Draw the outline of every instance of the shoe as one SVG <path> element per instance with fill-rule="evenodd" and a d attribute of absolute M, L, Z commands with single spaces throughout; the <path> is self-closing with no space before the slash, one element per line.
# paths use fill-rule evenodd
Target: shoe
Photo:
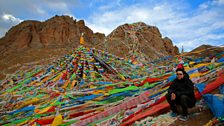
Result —
<path fill-rule="evenodd" d="M 183 121 L 187 121 L 188 119 L 188 117 L 186 116 L 182 116 L 182 114 L 179 118 L 179 120 Z"/>
<path fill-rule="evenodd" d="M 170 112 L 170 116 L 173 117 L 177 117 L 178 115 L 178 114 L 174 112 Z"/>

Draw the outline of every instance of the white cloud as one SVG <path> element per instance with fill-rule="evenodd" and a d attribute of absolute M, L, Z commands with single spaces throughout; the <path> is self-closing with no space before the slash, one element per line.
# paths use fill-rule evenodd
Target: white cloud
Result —
<path fill-rule="evenodd" d="M 16 25 L 21 22 L 23 21 L 21 19 L 16 17 L 11 14 L 7 14 L 5 13 L 1 15 L 0 16 L 0 38 L 4 36 L 5 34 L 9 29 L 10 28 L 15 25 Z"/>
<path fill-rule="evenodd" d="M 88 23 L 90 27 L 96 32 L 104 32 L 107 36 L 114 29 L 118 26 L 127 23 L 131 23 L 140 21 L 144 22 L 149 25 L 154 25 L 158 27 L 160 31 L 163 36 L 167 36 L 173 40 L 174 44 L 181 48 L 183 44 L 183 46 L 189 51 L 202 44 L 217 44 L 211 42 L 216 41 L 220 41 L 220 39 L 223 39 L 223 34 L 216 34 L 215 31 L 224 30 L 224 15 L 222 11 L 223 10 L 221 4 L 224 0 L 220 0 L 215 3 L 210 2 L 206 2 L 200 5 L 199 8 L 191 11 L 189 11 L 189 8 L 184 8 L 186 7 L 180 8 L 184 5 L 182 3 L 178 3 L 172 4 L 173 3 L 166 4 L 166 3 L 149 6 L 141 5 L 134 5 L 126 7 L 119 8 L 115 10 L 111 10 L 96 13 L 88 19 Z"/>
<path fill-rule="evenodd" d="M 83 9 L 84 8 L 89 9 L 93 9 L 86 19 L 84 18 L 86 11 L 84 11 L 83 17 L 87 25 L 95 32 L 99 32 L 104 33 L 107 35 L 113 30 L 120 25 L 125 23 L 144 22 L 149 25 L 154 25 L 158 27 L 162 35 L 171 38 L 174 44 L 178 45 L 179 49 L 183 44 L 189 50 L 194 48 L 195 45 L 206 44 L 210 43 L 210 45 L 212 41 L 218 41 L 223 42 L 219 40 L 224 38 L 221 36 L 224 35 L 218 31 L 224 31 L 224 15 L 223 11 L 224 5 L 224 0 L 211 0 L 206 1 L 200 5 L 196 9 L 191 7 L 189 2 L 183 1 L 168 2 L 166 1 L 145 1 L 144 3 L 137 1 L 132 3 L 136 3 L 138 4 L 126 5 L 125 1 L 118 0 L 107 2 L 100 0 L 94 0 L 87 3 L 75 0 L 74 1 L 56 0 L 52 1 L 48 0 L 37 1 L 29 0 L 21 0 L 24 2 L 18 1 L 9 0 L 4 2 L 0 0 L 0 13 L 8 12 L 0 17 L 0 27 L 8 29 L 12 26 L 22 21 L 22 20 L 17 17 L 18 15 L 24 19 L 44 20 L 48 19 L 56 14 L 60 15 L 65 14 L 71 16 L 75 19 L 78 19 L 74 14 L 75 9 L 74 8 L 78 6 Z M 28 12 L 26 13 L 24 18 L 24 12 Z"/>
<path fill-rule="evenodd" d="M 11 22 L 18 23 L 22 21 L 21 19 L 17 18 L 10 14 L 4 14 L 1 16 L 1 20 L 2 19 L 7 22 L 10 21 Z"/>
<path fill-rule="evenodd" d="M 215 4 L 216 3 L 220 5 L 223 5 L 224 4 L 224 0 L 215 0 Z"/>

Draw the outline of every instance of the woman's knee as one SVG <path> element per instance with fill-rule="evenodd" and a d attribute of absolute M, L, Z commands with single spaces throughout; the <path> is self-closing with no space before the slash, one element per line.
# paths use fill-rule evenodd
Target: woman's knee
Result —
<path fill-rule="evenodd" d="M 181 103 L 187 103 L 188 99 L 191 99 L 189 97 L 185 95 L 181 95 L 180 98 Z"/>

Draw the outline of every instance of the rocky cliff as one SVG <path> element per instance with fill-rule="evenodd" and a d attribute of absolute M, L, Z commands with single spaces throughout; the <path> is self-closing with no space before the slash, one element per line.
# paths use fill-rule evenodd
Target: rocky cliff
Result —
<path fill-rule="evenodd" d="M 172 42 L 168 37 L 162 38 L 162 36 L 158 28 L 154 26 L 149 26 L 142 22 L 137 22 L 139 23 L 129 24 L 125 24 L 118 27 L 109 34 L 103 44 L 99 45 L 102 46 L 99 48 L 104 48 L 110 52 L 123 57 L 131 57 L 136 56 L 141 58 L 139 59 L 153 59 L 162 57 L 167 56 L 179 54 L 178 47 L 174 46 Z"/>
<path fill-rule="evenodd" d="M 163 38 L 157 27 L 153 26 L 149 26 L 142 22 L 131 24 L 125 24 L 118 27 L 114 30 L 106 37 L 101 33 L 94 33 L 91 29 L 86 26 L 83 20 L 77 21 L 71 17 L 67 16 L 56 16 L 44 22 L 34 21 L 25 21 L 16 26 L 12 27 L 0 41 L 0 54 L 5 55 L 10 53 L 19 51 L 30 48 L 39 48 L 37 49 L 46 48 L 76 47 L 79 45 L 79 39 L 82 33 L 84 33 L 84 37 L 87 46 L 96 47 L 106 50 L 110 52 L 123 57 L 128 56 L 135 54 L 144 54 L 145 57 L 153 58 L 157 58 L 162 56 L 173 55 L 178 54 L 178 48 L 172 44 L 172 42 L 168 37 Z"/>
<path fill-rule="evenodd" d="M 56 16 L 44 22 L 34 21 L 25 21 L 11 28 L 1 40 L 0 38 L 0 54 L 5 55 L 14 52 L 20 51 L 25 49 L 34 48 L 39 48 L 37 49 L 46 48 L 51 48 L 72 47 L 77 47 L 79 43 L 79 39 L 81 35 L 81 33 L 84 33 L 85 41 L 87 41 L 87 46 L 92 46 L 94 41 L 98 40 L 99 41 L 105 37 L 105 35 L 100 33 L 96 33 L 94 34 L 92 30 L 86 26 L 83 20 L 77 21 L 72 19 L 74 18 L 67 16 Z"/>

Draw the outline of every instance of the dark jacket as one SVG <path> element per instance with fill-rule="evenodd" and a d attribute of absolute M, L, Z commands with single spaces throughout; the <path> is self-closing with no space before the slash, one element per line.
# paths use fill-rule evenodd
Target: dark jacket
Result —
<path fill-rule="evenodd" d="M 176 78 L 172 83 L 169 88 L 168 90 L 168 94 L 174 93 L 175 94 L 177 98 L 184 94 L 185 95 L 190 96 L 188 97 L 192 98 L 195 102 L 196 100 L 194 93 L 194 85 L 193 83 L 189 78 L 185 77 L 184 78 L 180 80 Z"/>

